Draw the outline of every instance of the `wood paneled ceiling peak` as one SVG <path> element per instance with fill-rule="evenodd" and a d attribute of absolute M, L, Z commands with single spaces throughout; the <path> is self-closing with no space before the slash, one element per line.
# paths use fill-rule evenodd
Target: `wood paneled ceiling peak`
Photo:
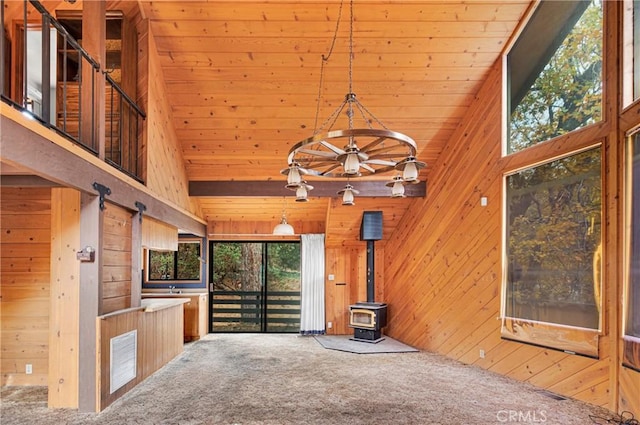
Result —
<path fill-rule="evenodd" d="M 120 0 L 107 3 L 109 9 L 120 8 L 129 14 L 138 12 L 147 19 L 170 103 L 172 119 L 190 181 L 287 181 L 279 172 L 285 167 L 288 150 L 297 142 L 310 136 L 340 103 L 348 91 L 348 62 L 349 0 L 344 0 L 342 19 L 331 59 L 325 66 L 322 89 L 319 94 L 321 56 L 330 50 L 341 0 L 315 1 L 273 0 L 196 1 Z M 406 134 L 418 143 L 418 160 L 429 164 L 421 173 L 421 180 L 428 180 L 431 169 L 460 125 L 489 70 L 502 53 L 533 1 L 527 0 L 354 0 L 353 90 L 361 101 L 387 128 Z M 218 219 L 258 220 L 281 215 L 282 198 L 261 198 L 259 206 L 236 196 L 220 198 L 204 197 L 200 201 L 204 216 Z M 337 238 L 352 228 L 353 214 L 335 198 L 318 209 L 314 199 L 295 208 L 309 208 L 312 215 L 326 221 L 326 229 Z M 377 204 L 395 224 L 409 204 L 421 200 L 370 198 L 355 203 Z M 340 117 L 334 128 L 347 128 L 346 117 Z M 79 7 L 63 2 L 46 1 L 51 4 Z M 218 209 L 216 198 L 229 207 Z"/>

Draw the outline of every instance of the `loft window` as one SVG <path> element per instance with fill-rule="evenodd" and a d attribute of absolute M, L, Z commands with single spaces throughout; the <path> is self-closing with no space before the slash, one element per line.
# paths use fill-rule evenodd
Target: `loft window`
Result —
<path fill-rule="evenodd" d="M 148 281 L 160 281 L 164 282 L 171 281 L 202 281 L 202 273 L 201 248 L 202 244 L 200 240 L 181 240 L 178 244 L 178 251 L 158 251 L 150 250 L 148 260 Z"/>
<path fill-rule="evenodd" d="M 593 148 L 586 151 L 517 172 L 506 177 L 505 259 L 506 263 L 503 336 L 514 339 L 589 355 L 597 356 L 597 333 L 601 327 L 602 211 L 601 148 Z"/>
<path fill-rule="evenodd" d="M 505 151 L 509 154 L 602 120 L 602 4 L 601 0 L 585 1 L 552 1 L 546 0 L 541 2 L 507 56 L 508 106 L 508 138 Z"/>

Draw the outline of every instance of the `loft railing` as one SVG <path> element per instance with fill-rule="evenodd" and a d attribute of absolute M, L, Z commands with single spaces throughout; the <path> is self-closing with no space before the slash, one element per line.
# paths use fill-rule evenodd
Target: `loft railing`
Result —
<path fill-rule="evenodd" d="M 2 100 L 25 112 L 46 126 L 56 131 L 135 179 L 142 181 L 141 142 L 143 121 L 146 117 L 143 111 L 109 74 L 111 71 L 104 68 L 84 50 L 79 42 L 36 0 L 24 0 L 20 16 L 5 16 L 5 0 L 0 0 L 0 13 L 3 29 L 0 33 L 0 95 Z M 96 107 L 103 97 L 105 104 L 105 117 L 98 116 Z M 100 142 L 104 133 L 104 144 Z"/>

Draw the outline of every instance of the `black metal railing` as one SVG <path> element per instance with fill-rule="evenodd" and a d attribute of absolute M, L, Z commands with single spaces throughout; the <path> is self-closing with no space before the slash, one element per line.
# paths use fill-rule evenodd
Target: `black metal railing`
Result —
<path fill-rule="evenodd" d="M 143 181 L 141 157 L 144 112 L 97 61 L 82 47 L 80 42 L 36 0 L 24 0 L 20 16 L 5 16 L 5 0 L 0 0 L 0 13 L 3 26 L 0 36 L 0 95 L 2 100 L 27 113 L 47 127 L 51 128 L 137 180 Z M 104 99 L 104 118 L 97 115 L 99 99 Z"/>
<path fill-rule="evenodd" d="M 216 290 L 212 294 L 212 332 L 300 332 L 300 291 L 220 291 Z"/>

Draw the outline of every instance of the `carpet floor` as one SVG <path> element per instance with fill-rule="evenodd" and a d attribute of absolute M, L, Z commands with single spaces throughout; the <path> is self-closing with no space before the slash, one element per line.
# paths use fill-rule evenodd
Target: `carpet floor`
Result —
<path fill-rule="evenodd" d="M 82 413 L 67 409 L 49 410 L 46 406 L 46 387 L 6 387 L 1 390 L 0 412 L 2 425 L 27 424 L 31 425 L 66 424 L 418 424 L 456 424 L 477 425 L 515 423 L 578 424 L 604 423 L 613 413 L 570 399 L 558 400 L 533 387 L 484 370 L 426 352 L 392 353 L 363 355 L 323 348 L 315 338 L 292 335 L 257 334 L 212 334 L 199 341 L 185 345 L 183 353 L 100 413 Z"/>

